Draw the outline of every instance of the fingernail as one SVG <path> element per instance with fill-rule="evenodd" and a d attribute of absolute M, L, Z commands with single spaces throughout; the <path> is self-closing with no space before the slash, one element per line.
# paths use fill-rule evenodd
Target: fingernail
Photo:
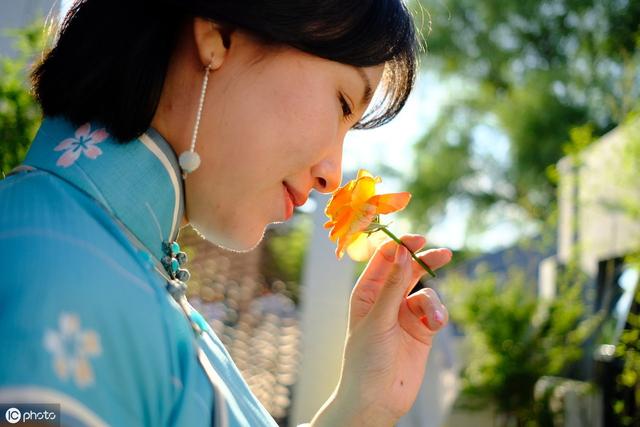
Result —
<path fill-rule="evenodd" d="M 394 256 L 394 260 L 395 262 L 399 262 L 400 261 L 401 251 L 402 248 L 401 245 L 397 245 L 396 248 L 396 250 Z"/>
<path fill-rule="evenodd" d="M 437 323 L 439 323 L 441 326 L 444 322 L 444 316 L 441 311 L 437 310 L 436 310 L 434 314 L 434 317 Z"/>
<path fill-rule="evenodd" d="M 399 263 L 403 263 L 407 260 L 408 254 L 408 250 L 403 246 L 398 244 L 398 248 L 396 254 L 396 261 Z"/>
<path fill-rule="evenodd" d="M 439 302 L 441 303 L 439 304 L 443 304 L 443 300 L 440 293 L 434 288 L 432 287 L 433 292 L 434 292 L 437 297 Z"/>

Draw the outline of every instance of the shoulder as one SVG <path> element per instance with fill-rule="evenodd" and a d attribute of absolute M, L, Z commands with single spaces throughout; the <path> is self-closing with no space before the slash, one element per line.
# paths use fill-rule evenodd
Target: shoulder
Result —
<path fill-rule="evenodd" d="M 32 324 L 56 324 L 67 318 L 65 313 L 76 313 L 75 318 L 85 322 L 95 322 L 96 326 L 107 327 L 110 322 L 126 328 L 130 338 L 141 334 L 143 340 L 154 334 L 136 333 L 135 325 L 143 328 L 154 324 L 161 325 L 162 307 L 167 304 L 163 280 L 153 271 L 151 262 L 143 262 L 140 254 L 115 227 L 112 219 L 88 197 L 63 181 L 46 173 L 31 172 L 13 176 L 14 180 L 0 183 L 0 245 L 12 255 L 3 268 L 3 274 L 0 278 L 0 298 L 8 307 L 0 317 L 12 317 L 18 321 L 27 318 L 32 319 Z M 18 327 L 26 334 L 31 333 L 26 325 Z"/>
<path fill-rule="evenodd" d="M 4 306 L 0 316 L 0 331 L 3 341 L 26 346 L 15 354 L 33 354 L 34 359 L 55 347 L 53 337 L 77 333 L 79 339 L 95 344 L 100 356 L 97 360 L 124 361 L 125 353 L 130 365 L 140 369 L 158 362 L 166 365 L 166 352 L 147 353 L 147 348 L 162 348 L 167 345 L 163 315 L 167 297 L 162 281 L 152 272 L 150 263 L 145 265 L 127 243 L 113 230 L 108 218 L 102 218 L 98 206 L 92 207 L 88 198 L 84 198 L 62 181 L 45 173 L 32 172 L 15 176 L 15 180 L 0 184 L 0 245 L 12 255 L 4 266 L 0 281 L 0 298 Z"/>
<path fill-rule="evenodd" d="M 0 366 L 12 366 L 12 370 L 0 370 L 0 402 L 4 393 L 52 393 L 77 404 L 78 408 L 88 408 L 110 424 L 129 425 L 135 424 L 156 425 L 169 415 L 156 405 L 161 403 L 171 407 L 176 393 L 169 380 L 177 372 L 173 344 L 176 339 L 169 326 L 166 314 L 170 306 L 163 282 L 119 235 L 100 211 L 63 182 L 46 174 L 31 172 L 12 176 L 0 183 L 0 244 L 10 254 L 0 277 L 0 299 L 4 308 L 0 311 L 0 339 L 3 343 Z"/>
<path fill-rule="evenodd" d="M 143 293 L 154 293 L 153 287 L 149 282 L 149 266 L 142 263 L 136 249 L 124 238 L 114 222 L 96 202 L 71 185 L 46 172 L 34 171 L 11 176 L 0 182 L 0 244 L 11 253 L 11 260 L 5 267 L 4 280 L 0 281 L 0 287 L 6 289 L 10 285 L 42 291 L 52 283 L 56 284 L 55 291 L 60 293 L 92 291 L 99 298 L 101 287 L 110 286 L 110 292 L 115 292 L 124 284 Z"/>

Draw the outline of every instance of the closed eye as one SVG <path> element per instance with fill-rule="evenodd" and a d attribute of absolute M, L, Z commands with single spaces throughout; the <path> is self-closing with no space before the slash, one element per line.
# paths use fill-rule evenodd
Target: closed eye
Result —
<path fill-rule="evenodd" d="M 346 120 L 350 119 L 353 115 L 353 112 L 349 104 L 346 99 L 342 93 L 339 94 L 339 99 L 341 104 L 343 115 L 343 116 Z"/>

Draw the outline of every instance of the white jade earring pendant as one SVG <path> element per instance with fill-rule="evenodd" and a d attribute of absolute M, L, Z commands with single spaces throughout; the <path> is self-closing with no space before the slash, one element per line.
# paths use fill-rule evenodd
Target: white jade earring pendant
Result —
<path fill-rule="evenodd" d="M 197 112 L 196 118 L 193 130 L 190 148 L 189 150 L 182 153 L 179 157 L 179 164 L 183 172 L 183 178 L 186 178 L 187 174 L 192 172 L 198 168 L 200 164 L 200 156 L 194 151 L 202 113 L 208 81 L 209 73 L 211 68 L 211 64 L 208 64 L 205 70 Z"/>

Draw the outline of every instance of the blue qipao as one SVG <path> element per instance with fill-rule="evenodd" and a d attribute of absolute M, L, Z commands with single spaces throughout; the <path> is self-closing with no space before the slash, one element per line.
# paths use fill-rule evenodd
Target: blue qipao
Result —
<path fill-rule="evenodd" d="M 63 118 L 45 118 L 22 164 L 0 182 L 0 244 L 4 268 L 0 280 L 0 403 L 60 403 L 62 426 L 277 426 L 274 420 L 254 396 L 217 336 L 184 298 L 183 281 L 189 277 L 180 264 L 185 262 L 177 247 L 170 248 L 178 234 L 184 207 L 183 183 L 177 159 L 169 144 L 153 128 L 126 144 L 118 143 L 98 123 L 88 123 L 77 128 Z"/>

